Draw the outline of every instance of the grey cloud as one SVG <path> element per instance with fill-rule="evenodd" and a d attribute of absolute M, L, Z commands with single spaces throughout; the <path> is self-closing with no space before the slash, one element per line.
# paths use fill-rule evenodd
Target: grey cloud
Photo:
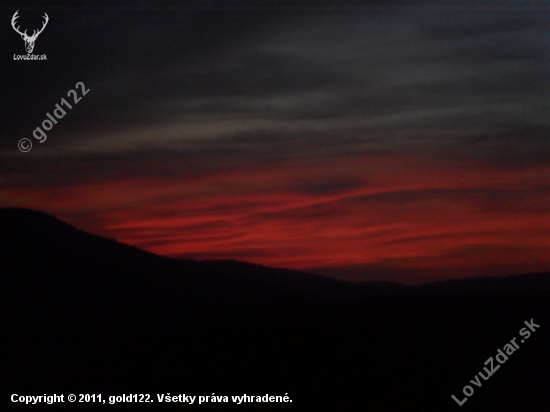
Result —
<path fill-rule="evenodd" d="M 432 8 L 429 2 L 420 7 L 399 8 L 385 7 L 330 10 L 319 7 L 313 12 L 291 7 L 278 14 L 274 5 L 250 9 L 216 9 L 217 2 L 203 7 L 156 12 L 146 17 L 141 13 L 102 15 L 99 11 L 68 25 L 69 33 L 85 32 L 82 40 L 69 39 L 79 67 L 93 93 L 66 119 L 39 155 L 53 154 L 62 157 L 129 151 L 135 157 L 141 151 L 186 153 L 186 147 L 223 148 L 239 158 L 245 156 L 249 147 L 268 153 L 279 147 L 275 135 L 286 143 L 274 152 L 278 154 L 309 153 L 307 148 L 322 147 L 337 150 L 409 150 L 414 147 L 440 149 L 442 145 L 464 149 L 464 138 L 488 136 L 493 143 L 504 133 L 547 126 L 548 45 L 544 40 L 548 30 L 531 9 L 514 10 L 500 7 L 480 9 Z M 16 118 L 25 120 L 25 128 L 8 122 L 7 128 L 17 138 L 26 136 L 68 89 L 58 85 L 29 112 L 20 111 L 17 97 L 14 102 Z M 523 132 L 523 140 L 506 139 L 498 142 L 506 153 L 529 153 L 541 146 L 536 137 Z M 88 53 L 90 67 L 83 70 L 84 54 Z"/>

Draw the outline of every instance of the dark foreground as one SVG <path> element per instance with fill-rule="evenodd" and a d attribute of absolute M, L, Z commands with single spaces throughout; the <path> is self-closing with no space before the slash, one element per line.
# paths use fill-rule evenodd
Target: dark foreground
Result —
<path fill-rule="evenodd" d="M 317 409 L 345 411 L 550 411 L 550 290 L 534 286 L 544 284 L 547 276 L 517 278 L 505 288 L 491 286 L 497 279 L 461 289 L 460 284 L 406 292 L 386 285 L 351 289 L 327 280 L 319 281 L 294 273 L 227 262 L 202 265 L 195 262 L 178 262 L 154 256 L 107 240 L 84 234 L 49 218 L 26 211 L 0 212 L 2 303 L 2 358 L 3 394 L 1 410 L 28 410 L 37 406 L 10 403 L 10 395 L 77 394 L 101 394 L 108 404 L 89 404 L 89 408 L 161 411 L 171 406 L 179 408 L 274 410 L 308 411 Z M 229 403 L 187 404 L 158 404 L 157 394 L 202 396 L 228 396 Z M 293 403 L 233 405 L 231 396 L 252 395 L 288 395 Z M 149 394 L 154 403 L 108 405 L 109 395 Z M 515 337 L 519 347 L 500 366 L 495 356 Z M 480 388 L 472 382 L 492 356 L 495 372 L 488 380 L 479 379 Z M 522 344 L 520 331 L 530 319 L 539 326 Z M 466 384 L 475 391 L 461 407 L 450 395 L 462 402 Z M 79 402 L 62 405 L 77 411 L 87 406 Z"/>
<path fill-rule="evenodd" d="M 131 313 L 115 316 L 17 317 L 3 326 L 3 340 L 8 342 L 3 373 L 8 379 L 4 387 L 7 393 L 29 394 L 58 393 L 100 393 L 104 396 L 134 393 L 206 395 L 283 395 L 287 392 L 293 402 L 285 405 L 279 404 L 278 409 L 307 410 L 314 406 L 330 405 L 331 409 L 383 411 L 394 410 L 466 410 L 547 411 L 550 400 L 548 388 L 550 373 L 548 292 L 504 295 L 404 297 L 400 298 L 376 298 L 337 304 L 288 305 L 277 307 L 206 310 L 184 313 Z M 514 338 L 531 318 L 540 326 L 500 368 L 479 388 L 469 382 L 483 367 L 486 360 Z M 476 391 L 461 408 L 450 396 L 463 400 L 462 388 L 469 383 Z M 216 406 L 227 409 L 232 405 L 223 403 Z M 157 406 L 148 410 L 162 410 Z"/>

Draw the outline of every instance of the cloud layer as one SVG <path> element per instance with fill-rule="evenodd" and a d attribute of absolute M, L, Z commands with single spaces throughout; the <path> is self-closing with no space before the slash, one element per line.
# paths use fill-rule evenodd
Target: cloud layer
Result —
<path fill-rule="evenodd" d="M 549 190 L 548 26 L 540 5 L 473 3 L 459 7 L 433 2 L 404 6 L 396 2 L 359 7 L 350 2 L 333 7 L 298 3 L 288 5 L 212 2 L 193 7 L 53 9 L 50 13 L 50 25 L 37 42 L 36 53 L 48 53 L 48 62 L 6 62 L 8 74 L 1 82 L 6 98 L 1 110 L 5 124 L 0 147 L 0 206 L 24 206 L 49 211 L 83 228 L 163 254 L 199 258 L 233 258 L 360 279 L 389 278 L 411 282 L 438 276 L 491 274 L 548 269 Z M 16 149 L 18 139 L 28 137 L 78 80 L 91 91 L 48 135 L 48 140 L 24 155 Z M 21 40 L 7 31 L 2 47 L 21 54 Z M 20 11 L 31 26 L 34 10 Z"/>

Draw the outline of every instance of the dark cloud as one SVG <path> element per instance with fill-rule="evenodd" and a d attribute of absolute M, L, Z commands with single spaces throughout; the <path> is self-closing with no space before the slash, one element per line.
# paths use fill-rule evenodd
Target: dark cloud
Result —
<path fill-rule="evenodd" d="M 60 213 L 87 228 L 102 228 L 102 233 L 168 254 L 179 255 L 185 245 L 185 256 L 256 258 L 285 266 L 283 256 L 294 256 L 300 267 L 333 266 L 335 260 L 364 263 L 356 267 L 401 278 L 432 269 L 416 267 L 428 256 L 441 264 L 482 256 L 467 245 L 477 241 L 492 258 L 478 267 L 498 267 L 498 252 L 512 251 L 526 262 L 541 251 L 495 241 L 490 225 L 509 224 L 499 233 L 515 237 L 516 229 L 539 236 L 549 190 L 545 179 L 549 155 L 549 29 L 539 1 L 417 1 L 413 3 L 374 1 L 211 1 L 160 4 L 83 2 L 77 7 L 20 8 L 21 22 L 32 28 L 47 11 L 51 21 L 36 43 L 35 54 L 47 53 L 47 62 L 12 61 L 12 54 L 24 54 L 23 43 L 8 23 L 15 9 L 0 7 L 0 48 L 3 52 L 0 158 L 0 204 L 27 206 Z M 52 130 L 42 145 L 32 138 L 32 132 L 80 80 L 91 90 Z M 33 152 L 21 154 L 16 142 L 24 137 L 33 139 Z M 472 229 L 462 238 L 455 233 L 470 219 L 485 230 Z M 457 241 L 457 246 L 440 245 L 441 241 Z M 521 226 L 528 215 L 534 218 Z"/>
<path fill-rule="evenodd" d="M 429 137 L 444 129 L 446 135 L 481 133 L 532 127 L 544 122 L 548 59 L 547 28 L 534 8 L 476 7 L 433 7 L 437 2 L 401 8 L 399 3 L 372 2 L 361 8 L 354 2 L 331 4 L 291 3 L 211 2 L 175 7 L 136 7 L 54 9 L 55 17 L 40 43 L 52 57 L 36 71 L 33 66 L 11 61 L 3 84 L 8 102 L 2 110 L 11 139 L 2 139 L 1 148 L 11 149 L 20 136 L 28 135 L 76 81 L 84 81 L 93 92 L 55 131 L 58 147 L 75 146 L 82 140 L 91 148 L 96 135 L 98 152 L 112 150 L 120 142 L 132 140 L 135 149 L 141 147 L 144 139 L 134 135 L 149 133 L 160 146 L 167 142 L 223 138 L 239 134 L 295 132 L 307 135 L 324 130 L 369 129 L 369 139 L 386 138 L 388 134 L 411 135 L 410 131 L 423 130 Z M 14 49 L 21 41 L 6 27 L 6 42 Z M 113 148 L 101 142 L 110 134 Z M 71 72 L 71 76 L 58 76 L 63 71 Z M 149 139 L 147 151 L 155 144 Z"/>
<path fill-rule="evenodd" d="M 539 9 L 526 7 L 521 9 L 513 8 L 504 8 L 482 9 L 473 8 L 459 10 L 450 8 L 446 11 L 439 9 L 433 13 L 433 19 L 422 26 L 420 33 L 427 39 L 432 39 L 435 37 L 442 40 L 451 41 L 458 39 L 473 38 L 481 36 L 495 35 L 503 35 L 508 36 L 512 33 L 546 28 L 546 19 L 539 13 Z M 441 19 L 442 15 L 447 18 Z"/>

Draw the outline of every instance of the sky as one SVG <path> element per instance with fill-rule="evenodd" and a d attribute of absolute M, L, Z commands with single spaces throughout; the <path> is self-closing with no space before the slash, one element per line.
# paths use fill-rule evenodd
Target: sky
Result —
<path fill-rule="evenodd" d="M 200 259 L 233 259 L 312 272 L 351 281 L 388 280 L 408 284 L 444 279 L 548 271 L 550 267 L 550 207 L 549 6 L 541 1 L 263 1 L 210 1 L 168 4 L 81 2 L 80 6 L 0 7 L 0 87 L 2 92 L 0 146 L 0 207 L 25 207 L 47 212 L 81 229 L 167 256 Z M 24 43 L 9 23 L 18 9 L 20 29 L 39 29 L 45 11 L 50 21 L 35 43 L 34 55 L 47 55 L 47 61 L 15 61 L 13 55 L 26 54 Z M 32 134 L 64 98 L 73 105 L 40 143 Z M 76 103 L 66 94 L 81 81 L 89 92 Z M 19 140 L 29 138 L 33 148 L 26 154 L 17 149 Z"/>

